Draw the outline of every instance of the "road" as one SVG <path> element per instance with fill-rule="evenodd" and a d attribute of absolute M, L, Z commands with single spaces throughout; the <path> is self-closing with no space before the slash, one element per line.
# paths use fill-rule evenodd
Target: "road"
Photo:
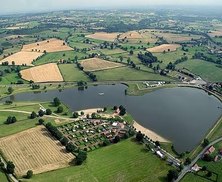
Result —
<path fill-rule="evenodd" d="M 216 144 L 217 143 L 222 141 L 222 137 L 221 137 L 217 139 L 212 142 L 201 151 L 191 163 L 191 164 L 188 165 L 184 167 L 184 169 L 180 172 L 179 177 L 173 182 L 179 182 L 185 175 L 185 174 L 189 172 L 194 164 L 199 160 L 207 149 L 211 146 Z"/>

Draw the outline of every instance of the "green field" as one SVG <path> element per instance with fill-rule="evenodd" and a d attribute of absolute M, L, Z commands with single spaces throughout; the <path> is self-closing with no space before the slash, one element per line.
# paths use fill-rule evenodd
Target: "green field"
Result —
<path fill-rule="evenodd" d="M 50 182 L 59 181 L 68 182 L 72 181 L 93 182 L 104 181 L 109 182 L 124 181 L 133 182 L 137 181 L 156 182 L 164 182 L 167 171 L 172 168 L 152 153 L 145 152 L 142 145 L 137 144 L 128 139 L 117 144 L 102 148 L 89 153 L 86 163 L 81 166 L 77 166 L 66 168 L 59 170 L 36 175 L 29 181 L 38 182 Z M 50 178 L 47 177 L 50 176 Z"/>
<path fill-rule="evenodd" d="M 181 63 L 177 65 L 177 68 L 185 68 L 194 73 L 198 75 L 202 78 L 208 81 L 214 81 L 212 82 L 222 81 L 222 69 L 216 66 L 216 64 L 209 62 L 204 61 L 200 60 L 192 59 L 185 62 Z"/>
<path fill-rule="evenodd" d="M 83 58 L 87 55 L 85 54 L 80 52 L 68 51 L 62 51 L 60 52 L 48 53 L 40 58 L 36 61 L 34 63 L 35 65 L 39 65 L 53 62 L 58 62 L 60 60 L 74 60 L 74 57 L 77 56 L 78 56 L 78 59 L 85 59 Z"/>
<path fill-rule="evenodd" d="M 21 113 L 4 112 L 0 112 L 0 137 L 2 137 L 13 134 L 17 133 L 22 131 L 33 127 L 36 126 L 38 119 L 32 119 L 34 120 L 28 119 L 28 116 L 30 115 Z M 12 124 L 4 124 L 8 116 L 14 116 L 16 117 L 18 121 Z"/>
<path fill-rule="evenodd" d="M 183 51 L 180 49 L 177 50 L 177 51 L 165 53 L 166 54 L 162 53 L 154 53 L 153 55 L 157 57 L 159 61 L 163 61 L 162 62 L 160 65 L 160 66 L 162 69 L 166 68 L 166 67 L 170 62 L 174 63 L 177 59 L 179 59 L 184 56 L 184 53 L 186 53 L 186 56 L 191 57 L 191 54 L 189 53 L 187 53 Z"/>
<path fill-rule="evenodd" d="M 210 182 L 210 180 L 197 176 L 192 173 L 188 173 L 181 181 L 182 182 Z"/>
<path fill-rule="evenodd" d="M 73 81 L 71 82 L 84 81 L 90 81 L 87 75 L 82 71 L 77 68 L 75 64 L 61 64 L 60 63 L 59 68 L 64 79 L 64 81 L 68 82 Z"/>
<path fill-rule="evenodd" d="M 222 117 L 221 117 L 218 122 L 218 123 L 215 127 L 212 133 L 209 134 L 207 138 L 211 141 L 213 141 L 218 138 L 221 137 L 222 137 Z"/>
<path fill-rule="evenodd" d="M 110 70 L 97 71 L 93 73 L 97 76 L 98 81 L 127 81 L 144 80 L 160 80 L 171 81 L 173 80 L 168 77 L 165 77 L 158 74 L 156 74 L 149 72 L 141 71 L 127 67 L 120 67 L 122 68 L 108 69 Z"/>
<path fill-rule="evenodd" d="M 0 182 L 8 182 L 8 180 L 5 174 L 0 170 Z"/>
<path fill-rule="evenodd" d="M 199 166 L 206 166 L 207 170 L 208 170 L 214 173 L 218 174 L 218 178 L 217 180 L 218 182 L 222 181 L 222 175 L 221 171 L 222 167 L 222 162 L 221 160 L 216 162 L 212 161 L 213 162 L 208 162 L 201 160 L 200 160 L 197 162 Z M 194 174 L 188 174 L 183 178 L 182 182 L 198 182 L 196 181 L 210 182 L 210 180 L 209 179 L 205 179 L 198 176 L 194 176 Z M 218 154 L 218 153 L 221 148 L 222 150 L 222 142 L 220 142 L 214 145 L 215 149 L 215 151 L 210 155 L 215 156 Z M 215 181 L 216 179 L 216 175 L 214 174 L 209 178 Z M 198 173 L 202 175 L 203 173 L 202 171 L 198 172 Z"/>

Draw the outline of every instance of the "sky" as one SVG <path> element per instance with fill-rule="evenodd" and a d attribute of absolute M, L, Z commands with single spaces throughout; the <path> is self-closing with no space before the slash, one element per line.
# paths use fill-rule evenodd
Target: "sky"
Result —
<path fill-rule="evenodd" d="M 149 6 L 162 5 L 205 5 L 218 6 L 222 6 L 222 0 L 0 0 L 0 14 L 17 13 L 33 12 L 48 11 L 54 10 L 77 9 L 92 9 L 107 8 L 111 9 L 131 7 L 138 7 L 149 8 Z"/>

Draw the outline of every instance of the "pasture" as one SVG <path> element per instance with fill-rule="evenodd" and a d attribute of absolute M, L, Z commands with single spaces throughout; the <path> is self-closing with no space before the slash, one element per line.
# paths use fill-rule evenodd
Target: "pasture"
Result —
<path fill-rule="evenodd" d="M 5 174 L 0 170 L 0 181 L 3 182 L 8 182 L 8 180 Z"/>
<path fill-rule="evenodd" d="M 86 74 L 82 71 L 79 70 L 79 68 L 77 68 L 75 64 L 59 64 L 59 68 L 64 80 L 64 81 L 69 82 L 73 81 L 72 82 L 85 81 L 87 81 L 85 82 L 90 81 L 90 80 Z"/>
<path fill-rule="evenodd" d="M 57 65 L 58 64 L 53 63 L 49 63 L 49 64 L 42 65 L 30 68 L 23 70 L 20 72 L 22 76 L 23 79 L 29 81 L 31 80 L 36 83 L 45 82 L 59 82 L 63 81 L 63 79 L 59 69 Z"/>
<path fill-rule="evenodd" d="M 69 166 L 69 163 L 75 158 L 71 153 L 67 153 L 65 148 L 60 144 L 60 142 L 53 138 L 44 126 L 39 126 L 34 128 L 6 137 L 0 139 L 0 145 L 1 149 L 7 160 L 13 161 L 15 165 L 15 173 L 19 176 L 25 175 L 28 170 L 32 170 L 36 174 Z"/>
<path fill-rule="evenodd" d="M 93 73 L 97 76 L 97 80 L 100 81 L 129 81 L 146 80 L 158 80 L 171 81 L 173 80 L 169 78 L 161 75 L 146 71 L 141 71 L 127 67 L 119 67 L 121 68 L 117 68 L 108 70 L 98 71 L 97 71 Z"/>
<path fill-rule="evenodd" d="M 56 63 L 62 61 L 73 61 L 74 57 L 77 56 L 79 60 L 80 59 L 84 59 L 87 54 L 81 52 L 69 51 L 62 51 L 60 52 L 46 53 L 46 54 L 35 61 L 32 63 L 35 65 L 40 65 L 48 63 Z"/>
<path fill-rule="evenodd" d="M 32 120 L 27 117 L 30 115 L 21 113 L 15 113 L 11 112 L 7 111 L 9 112 L 0 112 L 0 137 L 2 137 L 14 134 L 19 132 L 33 127 L 36 126 L 37 122 L 37 120 L 36 119 Z M 6 120 L 8 116 L 15 116 L 17 118 L 17 122 L 14 123 L 9 125 L 4 123 Z"/>
<path fill-rule="evenodd" d="M 179 44 L 162 44 L 162 45 L 150 48 L 149 48 L 146 50 L 152 53 L 159 53 L 176 51 L 180 46 Z"/>
<path fill-rule="evenodd" d="M 70 47 L 62 40 L 57 39 L 53 38 L 54 39 L 50 39 L 43 41 L 34 43 L 26 45 L 23 46 L 22 51 L 35 52 L 45 52 L 43 51 L 50 52 L 54 52 L 65 51 L 74 50 Z"/>
<path fill-rule="evenodd" d="M 92 182 L 105 181 L 109 182 L 122 181 L 134 182 L 135 181 L 157 182 L 161 182 L 165 181 L 165 177 L 168 171 L 171 167 L 162 160 L 153 154 L 149 152 L 145 152 L 142 145 L 132 142 L 131 139 L 127 139 L 116 144 L 93 151 L 88 153 L 87 161 L 83 165 L 79 166 L 70 167 L 46 173 L 36 175 L 29 181 L 48 182 L 61 181 L 65 182 L 76 181 Z M 50 176 L 50 178 L 47 177 Z"/>
<path fill-rule="evenodd" d="M 43 53 L 35 52 L 30 52 L 20 51 L 22 52 L 18 52 L 0 61 L 0 63 L 8 61 L 9 62 L 9 66 L 10 64 L 11 66 L 13 61 L 15 65 L 22 65 L 33 66 L 32 62 L 38 58 L 39 57 L 43 55 Z"/>
<path fill-rule="evenodd" d="M 209 62 L 204 61 L 202 60 L 192 59 L 185 62 L 181 63 L 177 65 L 177 68 L 185 68 L 192 72 L 193 73 L 200 76 L 201 78 L 206 80 L 208 81 L 217 82 L 222 81 L 222 69 L 216 66 L 216 64 Z"/>
<path fill-rule="evenodd" d="M 93 71 L 104 70 L 109 69 L 116 68 L 124 66 L 123 64 L 113 62 L 104 60 L 97 58 L 90 58 L 92 59 L 87 59 L 83 60 L 80 62 L 84 69 L 84 71 Z"/>
<path fill-rule="evenodd" d="M 96 39 L 106 41 L 114 41 L 117 37 L 119 34 L 120 33 L 112 33 L 100 32 L 96 32 L 96 33 L 85 36 L 88 38 Z"/>

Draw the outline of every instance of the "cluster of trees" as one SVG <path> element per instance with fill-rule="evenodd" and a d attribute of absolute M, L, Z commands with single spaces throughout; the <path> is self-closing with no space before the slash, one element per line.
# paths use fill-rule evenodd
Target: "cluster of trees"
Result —
<path fill-rule="evenodd" d="M 152 55 L 153 54 L 149 52 L 145 52 L 144 54 L 140 52 L 138 55 L 138 57 L 141 61 L 142 63 L 146 65 L 151 64 L 158 61 L 157 57 Z"/>
<path fill-rule="evenodd" d="M 8 93 L 11 94 L 13 94 L 11 93 L 15 90 L 11 87 L 8 87 Z"/>
<path fill-rule="evenodd" d="M 96 82 L 97 80 L 97 78 L 95 74 L 91 72 L 85 72 L 89 77 L 92 81 Z"/>
<path fill-rule="evenodd" d="M 179 174 L 178 175 L 178 171 L 174 169 L 175 170 L 169 170 L 167 176 L 167 181 L 170 182 L 171 182 L 177 179 Z"/>
<path fill-rule="evenodd" d="M 73 118 L 78 118 L 79 115 L 78 112 L 74 112 L 73 114 Z"/>
<path fill-rule="evenodd" d="M 8 116 L 7 121 L 6 119 L 5 124 L 12 124 L 16 122 L 17 120 L 15 116 Z"/>
<path fill-rule="evenodd" d="M 196 52 L 193 56 L 192 58 L 195 59 L 200 59 L 205 61 L 212 62 L 218 64 L 222 64 L 222 60 L 220 58 L 216 59 L 214 59 L 211 57 L 205 55 L 204 53 L 200 52 Z"/>
<path fill-rule="evenodd" d="M 81 70 L 83 70 L 84 69 L 82 65 L 78 62 L 76 62 L 77 67 Z"/>
<path fill-rule="evenodd" d="M 121 105 L 120 107 L 119 105 L 119 110 L 120 110 L 119 114 L 120 116 L 124 116 L 126 113 L 126 109 Z"/>
<path fill-rule="evenodd" d="M 41 88 L 40 87 L 40 85 L 36 84 L 32 84 L 32 88 L 33 90 Z"/>
<path fill-rule="evenodd" d="M 17 73 L 19 78 L 21 78 L 20 72 L 18 72 L 22 69 L 20 68 L 22 67 L 13 65 L 8 65 L 8 62 L 3 62 L 2 64 L 3 66 L 7 66 L 4 70 L 0 70 L 0 81 L 2 81 L 2 76 L 3 78 L 5 74 L 16 73 Z M 11 84 L 23 84 L 24 82 L 25 81 L 19 79 L 15 82 L 11 82 Z M 14 63 L 15 64 L 13 61 L 12 64 Z"/>
<path fill-rule="evenodd" d="M 72 142 L 69 142 L 68 138 L 67 138 L 64 136 L 63 135 L 57 128 L 50 123 L 48 123 L 45 125 L 48 130 L 55 138 L 61 142 L 61 144 L 65 146 L 67 151 L 72 153 L 76 152 L 79 154 L 76 157 L 76 163 L 77 165 L 81 165 L 86 159 L 87 157 L 87 153 L 84 151 L 79 150 L 79 148 L 75 146 Z"/>
<path fill-rule="evenodd" d="M 177 64 L 184 62 L 188 60 L 188 57 L 186 56 L 182 57 L 181 58 L 176 60 L 174 63 L 170 62 L 166 67 L 166 69 L 171 70 L 175 70 Z"/>
<path fill-rule="evenodd" d="M 174 63 L 175 65 L 186 61 L 189 59 L 187 58 L 189 57 L 185 56 L 181 58 L 176 60 Z"/>
<path fill-rule="evenodd" d="M 141 131 L 140 131 L 139 132 L 138 131 L 136 135 L 136 139 L 139 143 L 140 142 L 143 140 L 144 136 L 145 135 L 141 133 Z"/>
<path fill-rule="evenodd" d="M 62 133 L 54 126 L 50 123 L 48 123 L 45 125 L 46 127 L 49 131 L 56 139 L 61 140 L 63 137 Z"/>
<path fill-rule="evenodd" d="M 166 69 L 171 70 L 175 70 L 175 63 L 174 65 L 171 61 L 166 67 Z"/>
<path fill-rule="evenodd" d="M 204 154 L 203 158 L 201 158 L 205 161 L 210 162 L 214 160 L 214 157 L 209 154 Z"/>
<path fill-rule="evenodd" d="M 192 78 L 196 77 L 191 73 L 181 70 L 178 70 L 178 72 L 182 73 Z"/>
<path fill-rule="evenodd" d="M 6 169 L 4 164 L 1 160 L 1 157 L 0 159 L 0 172 L 2 170 L 8 173 L 9 174 L 14 174 L 15 168 L 15 166 L 13 162 L 11 161 L 7 161 L 6 165 Z"/>
<path fill-rule="evenodd" d="M 38 117 L 37 113 L 33 111 L 32 112 L 30 115 L 30 119 L 36 119 L 34 118 Z"/>
<path fill-rule="evenodd" d="M 53 100 L 53 104 L 56 108 L 57 107 L 62 104 L 61 103 L 61 102 L 58 97 L 55 97 Z"/>
<path fill-rule="evenodd" d="M 76 163 L 77 165 L 81 165 L 87 158 L 87 152 L 85 151 L 81 151 L 81 149 L 76 157 Z"/>

